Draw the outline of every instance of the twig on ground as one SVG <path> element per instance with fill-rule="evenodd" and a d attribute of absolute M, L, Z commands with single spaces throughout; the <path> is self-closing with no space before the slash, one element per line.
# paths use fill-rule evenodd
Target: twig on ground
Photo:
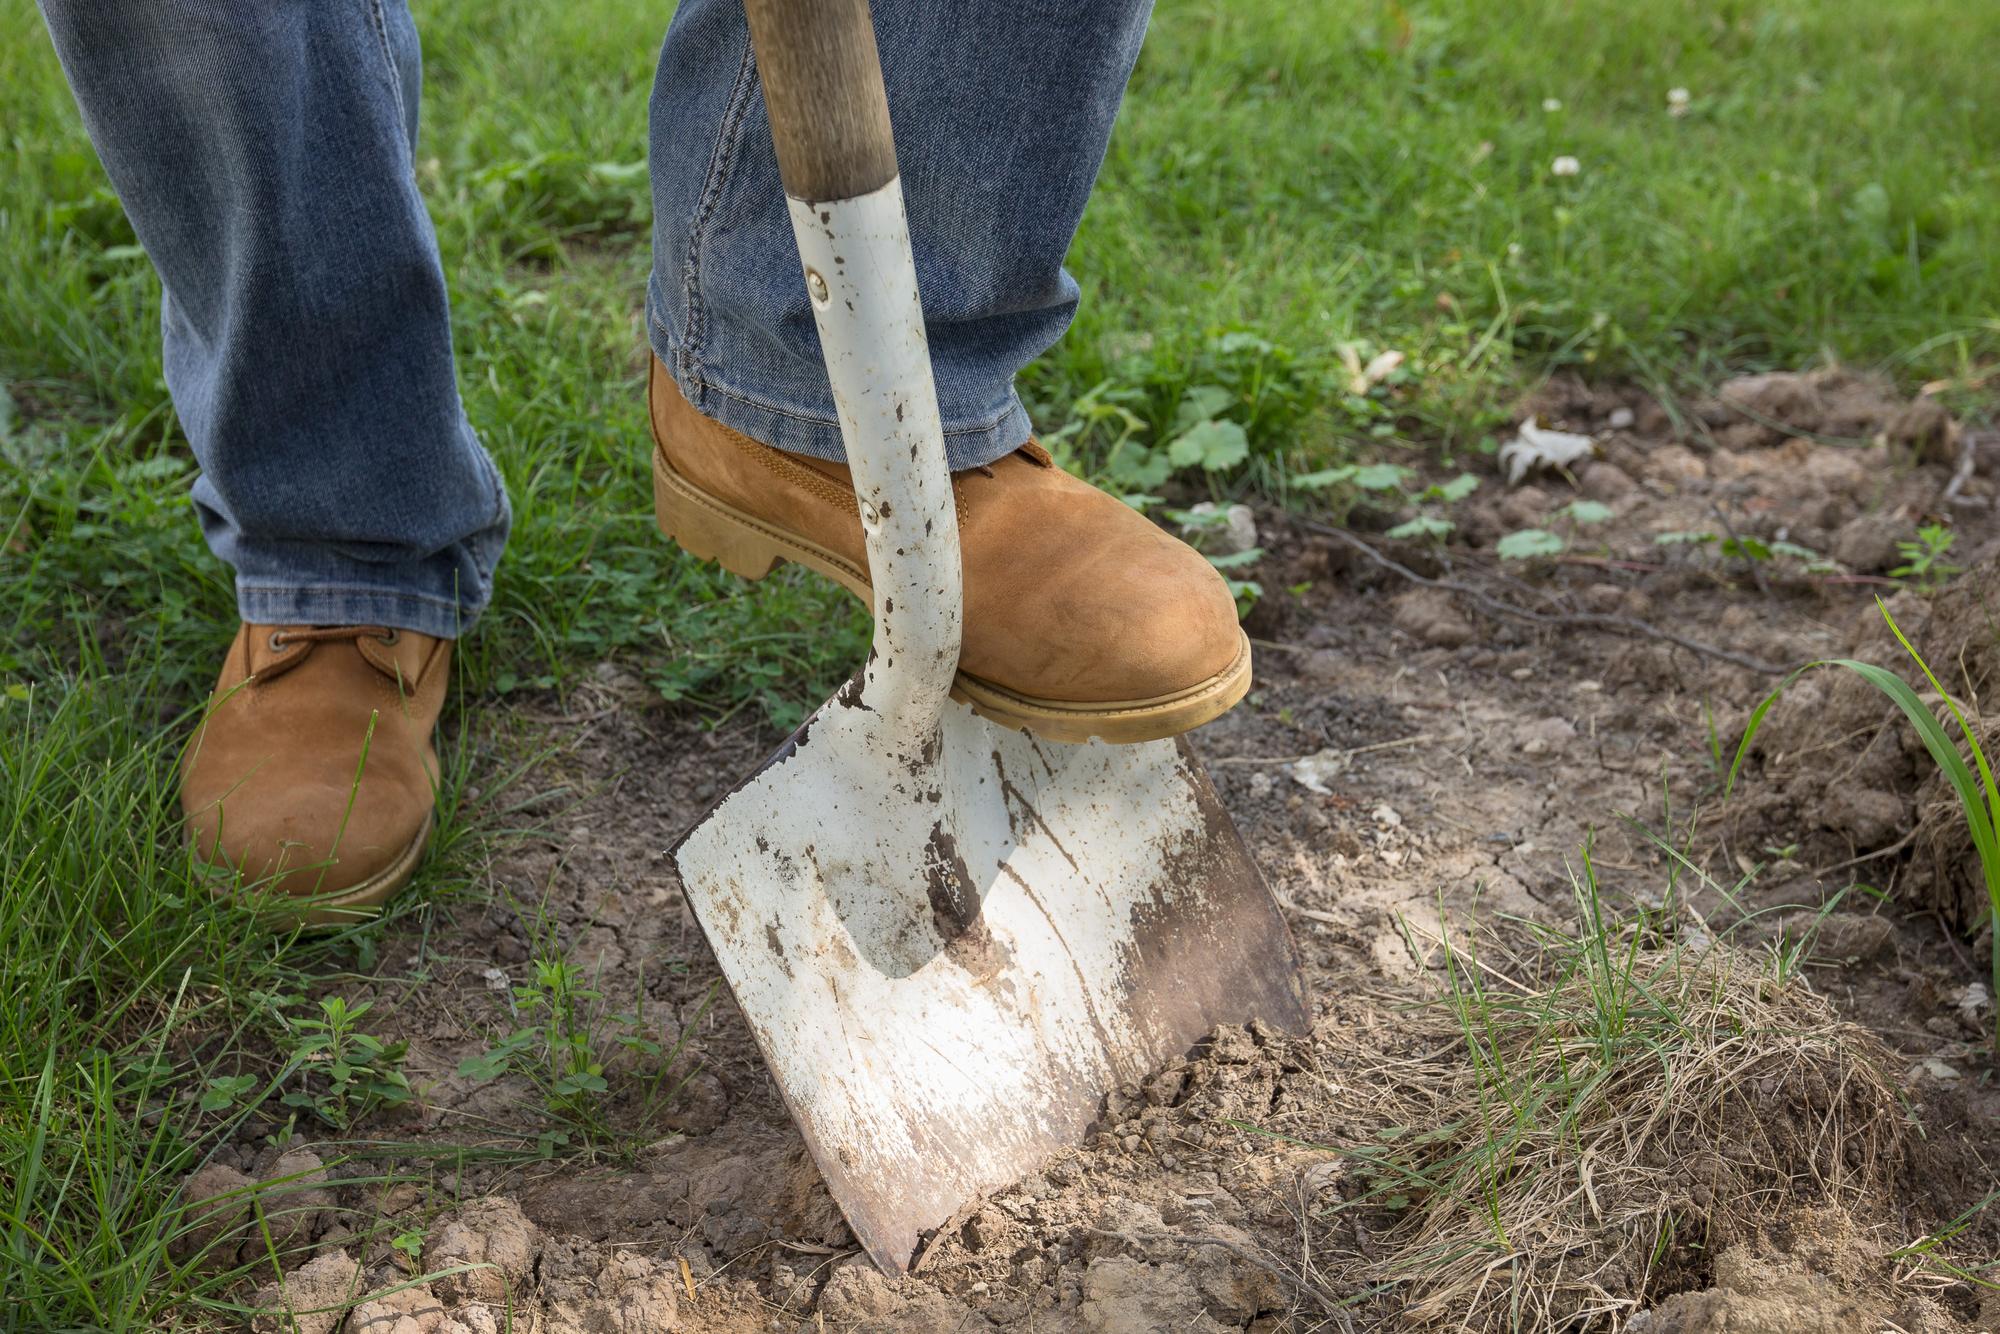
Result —
<path fill-rule="evenodd" d="M 1657 639 L 1699 654 L 1764 675 L 1781 677 L 1788 669 L 1734 651 L 1696 641 L 1634 618 L 1611 614 L 1574 612 L 1558 614 L 1540 613 L 1509 604 L 1465 583 L 1425 577 L 1379 552 L 1374 547 L 1341 529 L 1309 520 L 1294 520 L 1307 530 L 1342 541 L 1378 564 L 1412 583 L 1461 595 L 1496 614 L 1539 624 L 1590 628 Z"/>
<path fill-rule="evenodd" d="M 1725 400 L 1724 405 L 1731 411 L 1757 424 L 1774 431 L 1789 439 L 1800 439 L 1816 444 L 1854 448 L 1865 448 L 1873 442 L 1869 437 L 1838 435 L 1799 427 L 1756 409 L 1741 401 Z M 1711 446 L 1716 442 L 1704 423 L 1702 433 Z"/>
<path fill-rule="evenodd" d="M 958 1232 L 970 1218 L 987 1204 L 987 1196 L 981 1192 L 968 1201 L 923 1239 L 920 1249 L 908 1267 L 908 1273 L 919 1274 L 935 1260 L 944 1241 Z"/>
<path fill-rule="evenodd" d="M 1337 915 L 1300 906 L 1287 897 L 1279 895 L 1277 900 L 1282 910 L 1296 915 L 1307 920 L 1330 925 L 1343 925 L 1343 920 Z"/>
<path fill-rule="evenodd" d="M 1913 828 L 1903 838 L 1888 846 L 1872 852 L 1864 853 L 1826 867 L 1814 868 L 1807 873 L 1817 879 L 1872 861 L 1894 856 L 1909 846 L 1917 837 L 1920 830 Z"/>
<path fill-rule="evenodd" d="M 1340 748 L 1333 752 L 1343 759 L 1425 743 L 1434 739 L 1429 733 L 1420 733 L 1409 736 L 1350 748 Z M 1249 756 L 1232 756 L 1216 758 L 1208 761 L 1210 767 L 1231 766 L 1268 766 L 1293 764 L 1310 757 L 1305 755 L 1267 757 Z M 1324 750 L 1310 754 L 1325 754 Z"/>
<path fill-rule="evenodd" d="M 1576 554 L 1569 554 L 1554 558 L 1556 563 L 1637 573 L 1658 573 L 1666 571 L 1669 567 L 1661 563 Z"/>

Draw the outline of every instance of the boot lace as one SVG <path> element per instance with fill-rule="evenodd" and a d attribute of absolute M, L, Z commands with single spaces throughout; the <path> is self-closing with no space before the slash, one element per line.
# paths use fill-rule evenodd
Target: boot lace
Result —
<path fill-rule="evenodd" d="M 268 638 L 271 649 L 277 650 L 296 642 L 315 642 L 355 641 L 365 637 L 372 637 L 387 645 L 394 645 L 400 639 L 400 631 L 394 627 L 359 625 L 353 626 L 313 627 L 302 630 L 274 630 Z"/>

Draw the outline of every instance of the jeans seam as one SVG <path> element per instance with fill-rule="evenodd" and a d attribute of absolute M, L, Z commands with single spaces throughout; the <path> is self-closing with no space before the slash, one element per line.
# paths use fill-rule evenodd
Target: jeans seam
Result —
<path fill-rule="evenodd" d="M 478 438 L 476 431 L 472 431 L 468 420 L 467 425 L 475 446 L 475 453 L 495 494 L 495 500 L 488 527 L 496 525 L 507 515 L 507 489 L 496 463 Z"/>
<path fill-rule="evenodd" d="M 408 124 L 408 109 L 404 102 L 400 78 L 393 49 L 390 42 L 382 0 L 368 0 L 368 6 L 378 40 L 385 62 L 385 71 L 391 94 L 396 106 L 398 125 Z"/>
<path fill-rule="evenodd" d="M 444 609 L 464 610 L 461 601 L 410 590 L 389 588 L 377 585 L 360 585 L 312 581 L 289 583 L 240 576 L 236 577 L 238 589 L 251 592 L 289 594 L 351 594 L 374 598 L 420 603 Z"/>
<path fill-rule="evenodd" d="M 724 109 L 690 233 L 682 281 L 686 311 L 684 336 L 678 342 L 691 376 L 699 380 L 700 354 L 704 315 L 699 287 L 699 265 L 708 227 L 729 179 L 734 146 L 753 91 L 755 67 L 752 49 L 746 41 L 739 68 Z"/>
<path fill-rule="evenodd" d="M 814 426 L 839 426 L 838 418 L 816 414 L 773 403 L 691 373 L 691 379 L 705 394 L 711 392 L 751 408 Z M 1010 401 L 992 416 L 978 423 L 942 430 L 945 437 L 977 435 L 993 431 L 1014 412 L 1018 402 Z"/>

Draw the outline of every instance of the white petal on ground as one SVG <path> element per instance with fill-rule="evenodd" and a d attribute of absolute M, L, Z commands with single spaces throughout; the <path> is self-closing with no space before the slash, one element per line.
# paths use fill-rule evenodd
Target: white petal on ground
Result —
<path fill-rule="evenodd" d="M 1351 758 L 1350 752 L 1339 748 L 1330 747 L 1306 756 L 1287 766 L 1286 772 L 1304 788 L 1319 795 L 1331 795 L 1332 790 L 1325 781 L 1346 770 Z"/>
<path fill-rule="evenodd" d="M 1588 457 L 1595 451 L 1596 443 L 1591 436 L 1544 429 L 1531 419 L 1522 423 L 1516 438 L 1501 447 L 1499 458 L 1506 470 L 1510 485 L 1517 485 L 1530 473 L 1539 469 L 1567 467 Z"/>
<path fill-rule="evenodd" d="M 1574 156 L 1565 155 L 1554 158 L 1550 169 L 1552 174 L 1559 177 L 1571 177 L 1580 174 L 1580 160 Z"/>

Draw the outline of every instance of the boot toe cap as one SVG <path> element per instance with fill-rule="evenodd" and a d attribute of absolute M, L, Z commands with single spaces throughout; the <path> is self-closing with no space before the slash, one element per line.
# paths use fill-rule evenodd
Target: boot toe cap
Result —
<path fill-rule="evenodd" d="M 1169 697 L 1203 689 L 1227 674 L 1248 651 L 1232 598 L 1221 575 L 1197 553 L 1175 541 L 1176 551 L 1153 570 L 1136 572 L 1140 577 L 1107 584 L 1105 597 L 1096 614 L 1100 625 L 1116 625 L 1121 643 L 1115 667 L 1076 683 L 1087 699 L 1140 701 Z"/>
<path fill-rule="evenodd" d="M 1028 590 L 1016 590 L 1004 606 L 968 609 L 964 670 L 1023 695 L 1081 705 L 1119 705 L 1166 699 L 1213 687 L 1247 668 L 1247 646 L 1227 584 L 1203 556 L 1120 503 L 1112 500 L 1100 519 L 1104 539 Z"/>
<path fill-rule="evenodd" d="M 303 898 L 338 897 L 359 890 L 401 866 L 428 831 L 431 801 L 383 783 L 337 783 L 307 776 L 272 776 L 269 780 L 246 783 L 213 802 L 188 811 L 188 825 L 198 859 L 238 874 L 245 889 Z"/>

